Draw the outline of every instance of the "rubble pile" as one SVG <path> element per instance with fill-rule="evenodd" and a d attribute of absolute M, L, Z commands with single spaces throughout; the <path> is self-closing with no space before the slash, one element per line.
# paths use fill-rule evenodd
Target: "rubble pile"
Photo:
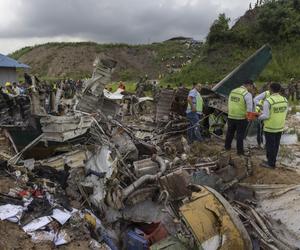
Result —
<path fill-rule="evenodd" d="M 256 197 L 259 188 L 240 184 L 252 176 L 255 168 L 251 151 L 245 158 L 222 151 L 222 143 L 219 138 L 212 138 L 210 142 L 189 144 L 185 138 L 187 126 L 182 107 L 185 103 L 185 89 L 161 91 L 155 104 L 152 98 L 139 97 L 121 93 L 111 94 L 104 89 L 116 64 L 110 60 L 98 59 L 95 63 L 95 70 L 91 79 L 85 81 L 81 92 L 77 94 L 63 112 L 63 115 L 31 112 L 21 116 L 20 123 L 16 124 L 15 114 L 22 114 L 21 109 L 12 113 L 8 110 L 1 123 L 0 183 L 10 180 L 9 188 L 3 189 L 0 184 L 0 220 L 15 223 L 27 234 L 34 243 L 50 243 L 51 247 L 83 242 L 91 249 L 247 249 L 293 249 L 298 244 L 299 236 L 294 233 L 290 242 L 287 235 L 279 237 L 283 225 L 268 218 L 269 205 L 263 195 Z M 280 195 L 299 188 L 285 186 L 283 191 L 278 188 Z M 37 109 L 31 107 L 37 103 L 28 102 L 32 111 Z M 64 102 L 61 96 L 55 101 Z"/>

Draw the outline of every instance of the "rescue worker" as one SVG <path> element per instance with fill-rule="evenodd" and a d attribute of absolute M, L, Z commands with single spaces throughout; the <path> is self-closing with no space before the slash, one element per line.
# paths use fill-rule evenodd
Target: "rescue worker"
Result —
<path fill-rule="evenodd" d="M 156 105 L 157 104 L 159 99 L 160 91 L 160 87 L 159 89 L 157 81 L 153 81 L 152 85 L 152 89 L 153 101 Z"/>
<path fill-rule="evenodd" d="M 269 90 L 267 90 L 258 95 L 254 98 L 255 112 L 260 113 L 262 112 L 263 108 L 264 101 L 271 95 Z M 257 126 L 257 143 L 260 148 L 263 142 L 263 121 L 262 123 L 259 119 Z"/>
<path fill-rule="evenodd" d="M 118 89 L 125 91 L 126 87 L 124 83 L 121 81 L 120 80 L 118 87 Z"/>
<path fill-rule="evenodd" d="M 288 86 L 288 94 L 287 99 L 292 101 L 293 103 L 295 99 L 296 89 L 296 85 L 294 81 L 294 78 L 291 78 L 290 82 Z"/>
<path fill-rule="evenodd" d="M 13 82 L 13 84 L 12 88 L 14 92 L 16 95 L 20 95 L 20 89 L 16 82 Z"/>
<path fill-rule="evenodd" d="M 203 114 L 203 100 L 199 92 L 200 92 L 201 88 L 201 84 L 199 83 L 197 84 L 193 84 L 193 89 L 189 92 L 187 100 L 188 104 L 186 112 L 187 119 L 189 120 L 190 124 L 190 125 L 187 132 L 188 136 L 188 140 L 190 144 L 191 143 L 195 141 L 199 141 L 199 142 L 203 141 L 203 139 L 201 133 L 200 124 L 199 124 Z"/>
<path fill-rule="evenodd" d="M 8 95 L 12 97 L 14 97 L 16 94 L 13 89 L 12 86 L 12 85 L 10 82 L 6 82 L 5 84 L 5 88 L 3 92 Z"/>
<path fill-rule="evenodd" d="M 299 81 L 295 84 L 296 90 L 296 100 L 299 101 L 300 99 L 300 81 Z"/>
<path fill-rule="evenodd" d="M 288 108 L 288 102 L 286 98 L 281 95 L 280 96 L 281 86 L 279 83 L 272 83 L 270 86 L 270 90 L 271 94 L 264 102 L 263 109 L 263 113 L 257 118 L 264 122 L 264 131 L 266 142 L 266 152 L 267 162 L 263 162 L 262 165 L 264 167 L 271 168 L 275 168 L 276 164 L 276 160 L 279 148 L 281 136 L 284 129 L 285 122 L 287 114 Z"/>
<path fill-rule="evenodd" d="M 237 153 L 240 155 L 244 155 L 244 147 L 243 143 L 248 123 L 247 120 L 247 114 L 253 111 L 253 98 L 251 92 L 254 91 L 254 85 L 253 81 L 249 80 L 244 83 L 244 85 L 235 89 L 231 91 L 228 101 L 228 127 L 225 142 L 225 150 L 231 150 L 232 141 L 236 132 L 237 148 Z"/>
<path fill-rule="evenodd" d="M 209 115 L 209 130 L 210 134 L 214 134 L 220 136 L 223 134 L 223 130 L 225 123 L 224 119 L 221 112 L 216 109 L 215 109 L 213 113 Z"/>

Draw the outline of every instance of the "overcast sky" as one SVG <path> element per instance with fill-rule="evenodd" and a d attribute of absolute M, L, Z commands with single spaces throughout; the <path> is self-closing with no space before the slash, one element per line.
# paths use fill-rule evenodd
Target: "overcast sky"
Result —
<path fill-rule="evenodd" d="M 204 39 L 214 19 L 216 19 L 219 13 L 225 12 L 232 20 L 236 20 L 240 16 L 249 8 L 249 3 L 255 0 L 0 0 L 0 53 L 6 54 L 25 46 L 55 41 L 86 41 L 122 43 L 148 43 L 166 40 L 175 36 L 185 36 L 192 37 L 196 39 Z"/>

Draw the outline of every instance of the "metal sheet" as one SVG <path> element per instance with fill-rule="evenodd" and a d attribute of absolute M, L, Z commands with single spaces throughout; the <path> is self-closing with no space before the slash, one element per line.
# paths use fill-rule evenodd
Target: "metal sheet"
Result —
<path fill-rule="evenodd" d="M 152 158 L 148 158 L 146 159 L 145 159 L 133 162 L 134 169 L 137 176 L 139 177 L 146 174 L 156 174 L 159 170 L 159 165 L 155 162 L 150 159 Z"/>
<path fill-rule="evenodd" d="M 162 89 L 160 93 L 156 108 L 156 120 L 157 122 L 166 120 L 164 118 L 169 116 L 171 110 L 171 106 L 174 99 L 175 94 L 174 90 Z"/>
<path fill-rule="evenodd" d="M 22 63 L 20 63 L 17 61 L 13 59 L 2 54 L 0 54 L 0 67 L 4 67 L 17 68 L 31 68 L 27 65 Z"/>
<path fill-rule="evenodd" d="M 184 204 L 180 209 L 180 212 L 197 241 L 200 246 L 205 249 L 223 249 L 221 250 L 230 249 L 252 249 L 252 246 L 250 238 L 242 223 L 234 212 L 230 205 L 221 195 L 216 192 L 201 186 L 201 191 L 193 193 L 189 203 Z M 218 248 L 208 248 L 216 246 Z"/>
<path fill-rule="evenodd" d="M 236 68 L 228 75 L 215 86 L 212 90 L 217 93 L 223 96 L 228 96 L 232 90 L 240 86 L 247 80 L 251 80 L 255 81 L 266 66 L 272 58 L 271 49 L 269 45 L 265 45 L 257 51 Z"/>

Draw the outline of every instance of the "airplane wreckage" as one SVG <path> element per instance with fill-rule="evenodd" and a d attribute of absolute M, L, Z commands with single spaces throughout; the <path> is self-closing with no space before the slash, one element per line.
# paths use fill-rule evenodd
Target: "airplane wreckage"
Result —
<path fill-rule="evenodd" d="M 188 123 L 184 116 L 186 101 L 188 90 L 184 88 L 174 90 L 162 89 L 156 103 L 149 97 L 137 97 L 133 94 L 111 93 L 105 89 L 117 62 L 105 58 L 95 60 L 93 76 L 84 82 L 83 89 L 70 100 L 63 100 L 61 88 L 51 95 L 51 115 L 46 112 L 42 105 L 43 97 L 35 77 L 31 78 L 31 95 L 9 98 L 3 93 L 0 97 L 1 156 L 0 175 L 4 178 L 12 178 L 17 185 L 6 193 L 0 193 L 0 219 L 16 223 L 36 242 L 49 241 L 58 246 L 80 239 L 88 240 L 91 249 L 250 249 L 296 249 L 300 244 L 299 236 L 282 232 L 284 226 L 266 216 L 267 202 L 297 188 L 284 186 L 268 187 L 242 185 L 242 180 L 252 175 L 253 167 L 251 156 L 239 157 L 227 154 L 220 148 L 212 154 L 203 150 L 197 151 L 197 146 L 188 145 L 185 136 Z M 247 79 L 255 80 L 271 59 L 271 51 L 268 46 L 264 46 L 226 77 L 211 90 L 202 90 L 207 106 L 218 109 L 226 113 L 226 99 L 230 91 L 241 84 Z M 63 105 L 64 109 L 63 114 L 58 115 L 58 105 Z M 256 207 L 257 200 L 265 202 L 265 206 Z M 216 149 L 212 141 L 210 147 Z M 271 196 L 276 191 L 277 196 Z"/>

